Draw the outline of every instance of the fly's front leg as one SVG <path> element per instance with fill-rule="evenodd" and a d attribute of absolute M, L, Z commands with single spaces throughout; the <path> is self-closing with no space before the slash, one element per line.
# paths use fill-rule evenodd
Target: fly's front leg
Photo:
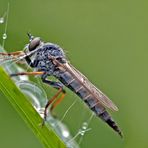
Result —
<path fill-rule="evenodd" d="M 18 56 L 26 54 L 22 51 L 17 51 L 15 52 L 6 53 L 4 52 L 0 52 L 0 55 L 7 56 Z"/>
<path fill-rule="evenodd" d="M 65 91 L 63 88 L 63 84 L 59 82 L 56 82 L 50 81 L 46 79 L 47 75 L 42 75 L 42 81 L 47 84 L 57 89 L 58 89 L 58 91 L 47 103 L 45 107 L 44 114 L 44 119 L 42 125 L 43 126 L 47 118 L 47 114 L 48 108 L 52 103 L 52 105 L 50 109 L 51 113 L 52 111 L 64 98 L 66 92 Z M 61 97 L 57 100 L 56 101 L 57 97 L 62 93 Z"/>
<path fill-rule="evenodd" d="M 18 62 L 17 58 L 18 58 L 25 55 L 26 54 L 22 51 L 15 51 L 17 52 L 12 52 L 8 53 L 4 52 L 0 52 L 0 56 L 3 56 L 1 57 L 0 57 L 3 61 L 10 60 L 16 60 L 16 63 L 19 63 L 21 61 L 19 60 Z"/>
<path fill-rule="evenodd" d="M 25 54 L 27 53 L 25 53 L 22 51 L 18 51 L 14 52 L 7 53 L 3 52 L 0 52 L 0 55 L 7 56 L 15 56 L 13 57 L 17 56 L 21 56 L 26 55 L 25 57 L 25 59 L 28 65 L 29 65 L 33 68 L 36 67 L 36 64 L 31 61 L 30 57 Z"/>

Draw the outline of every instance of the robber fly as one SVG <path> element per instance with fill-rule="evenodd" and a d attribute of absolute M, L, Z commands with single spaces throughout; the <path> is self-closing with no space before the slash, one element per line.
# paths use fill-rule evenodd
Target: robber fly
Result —
<path fill-rule="evenodd" d="M 107 113 L 106 107 L 114 111 L 118 111 L 118 109 L 114 103 L 103 93 L 97 88 L 81 73 L 74 67 L 72 66 L 66 58 L 66 56 L 62 48 L 55 44 L 49 42 L 45 43 L 38 37 L 34 37 L 30 34 L 28 34 L 30 41 L 30 43 L 26 45 L 26 50 L 24 51 L 20 51 L 9 53 L 0 53 L 1 55 L 5 55 L 9 56 L 10 55 L 15 57 L 19 57 L 19 59 L 25 59 L 28 65 L 34 69 L 34 72 L 24 72 L 11 74 L 10 76 L 29 75 L 40 75 L 43 82 L 51 86 L 56 89 L 57 89 L 57 93 L 48 101 L 45 107 L 44 114 L 44 121 L 46 121 L 48 108 L 51 104 L 50 111 L 52 112 L 53 109 L 64 99 L 66 92 L 64 89 L 64 85 L 65 86 L 71 90 L 82 99 L 93 112 L 100 118 L 104 121 L 115 131 L 122 137 L 122 133 L 115 121 L 112 118 L 108 112 Z M 49 76 L 53 76 L 59 80 L 58 82 L 48 80 L 47 77 Z M 57 98 L 61 93 L 61 97 L 57 99 Z"/>

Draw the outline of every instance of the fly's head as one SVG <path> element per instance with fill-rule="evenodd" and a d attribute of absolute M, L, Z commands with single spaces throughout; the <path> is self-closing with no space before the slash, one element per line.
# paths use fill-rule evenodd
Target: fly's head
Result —
<path fill-rule="evenodd" d="M 43 54 L 45 59 L 47 56 L 47 60 L 51 58 L 55 58 L 61 61 L 65 61 L 65 54 L 62 48 L 61 48 L 57 45 L 52 43 L 46 42 L 48 43 L 43 43 L 45 42 L 41 41 L 40 37 L 36 37 L 32 36 L 29 32 L 27 35 L 28 35 L 30 43 L 26 45 L 25 50 L 26 53 L 28 53 L 29 57 L 36 57 L 36 53 L 37 53 L 39 58 L 39 56 L 43 56 Z"/>
<path fill-rule="evenodd" d="M 29 32 L 28 35 L 30 42 L 28 45 L 28 50 L 31 51 L 35 50 L 38 46 L 42 43 L 40 37 L 36 37 L 32 36 Z"/>
<path fill-rule="evenodd" d="M 35 52 L 36 54 L 36 49 L 38 49 L 43 43 L 40 38 L 41 37 L 35 37 L 33 36 L 29 33 L 27 33 L 27 34 L 29 38 L 29 43 L 25 46 L 24 51 L 26 53 L 31 57 Z"/>

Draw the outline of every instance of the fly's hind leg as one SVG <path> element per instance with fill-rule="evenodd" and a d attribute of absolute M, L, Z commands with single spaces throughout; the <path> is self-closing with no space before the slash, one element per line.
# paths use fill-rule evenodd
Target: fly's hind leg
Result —
<path fill-rule="evenodd" d="M 61 101 L 65 98 L 66 92 L 65 90 L 62 90 L 61 94 L 62 92 L 62 94 L 60 98 L 57 98 L 59 99 L 55 101 L 52 105 L 50 109 L 51 114 L 53 110 L 55 108 L 56 108 L 57 105 L 61 103 Z"/>
<path fill-rule="evenodd" d="M 45 74 L 43 75 L 42 76 L 42 81 L 47 84 L 53 87 L 54 88 L 56 88 L 58 90 L 56 94 L 49 100 L 45 106 L 44 115 L 44 119 L 42 125 L 43 126 L 47 118 L 47 114 L 48 108 L 52 103 L 51 109 L 50 107 L 51 114 L 53 110 L 62 100 L 63 100 L 66 92 L 65 91 L 63 88 L 63 84 L 59 82 L 54 82 L 46 79 L 47 75 Z M 62 93 L 61 97 L 58 99 L 56 98 Z"/>

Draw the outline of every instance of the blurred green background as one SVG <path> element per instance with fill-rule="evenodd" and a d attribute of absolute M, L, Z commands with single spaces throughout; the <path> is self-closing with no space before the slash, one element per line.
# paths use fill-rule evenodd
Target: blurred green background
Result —
<path fill-rule="evenodd" d="M 29 32 L 36 36 L 40 36 L 43 40 L 53 42 L 58 44 L 66 50 L 71 63 L 87 76 L 90 80 L 111 98 L 116 103 L 119 108 L 119 112 L 111 114 L 118 123 L 124 132 L 124 139 L 122 140 L 105 124 L 99 119 L 94 117 L 90 125 L 92 130 L 86 133 L 80 146 L 82 148 L 96 148 L 100 147 L 107 148 L 148 148 L 148 119 L 147 115 L 148 97 L 148 40 L 148 2 L 143 0 L 139 1 L 129 0 L 120 1 L 116 0 L 105 0 L 83 0 L 79 1 L 65 0 L 27 0 L 23 1 L 17 0 L 9 0 L 10 4 L 10 9 L 7 33 L 8 37 L 6 41 L 5 47 L 7 51 L 12 51 L 21 50 L 28 41 L 26 33 Z M 30 148 L 34 147 L 39 148 L 43 147 L 42 146 L 33 134 L 7 100 L 6 101 L 1 93 L 0 100 L 0 147 Z M 82 123 L 90 117 L 90 112 L 85 105 L 81 102 L 79 98 L 67 90 L 67 95 L 65 99 L 55 111 L 59 119 L 76 98 L 78 101 L 69 112 L 64 121 L 70 129 L 73 136 L 75 135 Z M 3 15 L 7 8 L 8 0 L 0 0 L 0 16 Z M 2 35 L 4 31 L 4 24 L 0 24 L 0 43 L 2 43 Z M 49 92 L 53 89 L 49 88 Z"/>

